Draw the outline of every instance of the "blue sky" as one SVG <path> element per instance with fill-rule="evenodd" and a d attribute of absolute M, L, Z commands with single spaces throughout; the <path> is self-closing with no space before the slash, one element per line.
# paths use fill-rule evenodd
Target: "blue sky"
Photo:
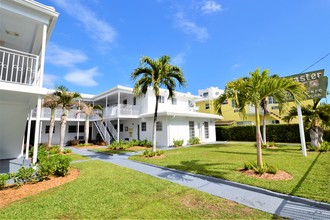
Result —
<path fill-rule="evenodd" d="M 247 75 L 256 68 L 269 69 L 270 73 L 286 76 L 300 73 L 321 58 L 330 53 L 330 0 L 175 0 L 122 0 L 118 1 L 100 0 L 37 0 L 41 3 L 55 7 L 60 14 L 58 21 L 50 39 L 46 54 L 45 85 L 48 89 L 58 85 L 65 85 L 71 91 L 76 91 L 82 93 L 97 94 L 117 85 L 134 86 L 129 76 L 133 70 L 138 67 L 140 58 L 145 55 L 155 59 L 168 54 L 172 59 L 172 64 L 180 66 L 187 81 L 187 87 L 179 90 L 196 94 L 198 90 L 213 86 L 223 89 L 227 82 Z M 325 69 L 325 74 L 330 77 L 330 54 L 307 71 Z"/>

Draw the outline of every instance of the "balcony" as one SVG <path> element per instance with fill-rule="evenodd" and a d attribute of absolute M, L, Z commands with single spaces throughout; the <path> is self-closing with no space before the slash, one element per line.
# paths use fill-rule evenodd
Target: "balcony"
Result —
<path fill-rule="evenodd" d="M 14 50 L 0 46 L 0 81 L 18 84 L 33 86 L 40 86 L 40 77 L 37 70 L 39 57 L 37 55 L 26 53 L 20 51 Z"/>
<path fill-rule="evenodd" d="M 119 104 L 121 105 L 116 105 L 108 107 L 105 108 L 104 111 L 103 117 L 106 118 L 117 116 L 137 116 L 139 115 L 139 111 L 137 106 L 133 105 L 123 104 Z"/>

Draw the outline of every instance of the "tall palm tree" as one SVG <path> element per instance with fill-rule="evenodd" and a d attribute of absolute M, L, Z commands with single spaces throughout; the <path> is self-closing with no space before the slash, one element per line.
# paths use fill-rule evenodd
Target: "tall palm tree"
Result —
<path fill-rule="evenodd" d="M 50 108 L 51 112 L 50 118 L 50 122 L 48 138 L 48 147 L 51 147 L 52 143 L 53 129 L 54 131 L 55 121 L 55 111 L 59 106 L 59 97 L 54 95 L 55 94 L 50 94 L 44 97 L 43 107 Z"/>
<path fill-rule="evenodd" d="M 133 91 L 136 96 L 141 96 L 146 94 L 149 87 L 151 87 L 155 95 L 156 100 L 153 124 L 152 143 L 153 141 L 152 151 L 155 152 L 156 150 L 156 127 L 158 107 L 158 102 L 160 95 L 160 88 L 165 87 L 169 92 L 168 99 L 172 98 L 176 95 L 174 93 L 178 82 L 178 86 L 185 86 L 186 82 L 182 72 L 181 68 L 170 64 L 170 56 L 165 55 L 158 59 L 152 59 L 147 56 L 143 56 L 140 61 L 140 66 L 133 71 L 131 75 L 131 79 L 136 82 L 135 83 Z"/>
<path fill-rule="evenodd" d="M 53 94 L 58 97 L 59 101 L 59 105 L 63 112 L 62 113 L 60 123 L 61 130 L 60 131 L 60 148 L 62 152 L 64 148 L 65 131 L 66 127 L 67 114 L 67 111 L 71 109 L 73 107 L 71 106 L 77 105 L 76 99 L 81 97 L 82 96 L 78 93 L 74 92 L 69 92 L 67 88 L 63 86 L 58 86 Z"/>
<path fill-rule="evenodd" d="M 83 102 L 80 102 L 79 106 L 80 108 L 77 112 L 76 114 L 82 113 L 85 114 L 86 117 L 85 122 L 85 144 L 88 144 L 89 136 L 89 117 L 93 115 L 97 115 L 101 118 L 103 118 L 103 107 L 99 105 L 93 106 L 92 104 Z M 100 111 L 97 111 L 98 110 Z"/>
<path fill-rule="evenodd" d="M 239 111 L 244 115 L 246 114 L 245 109 L 246 105 L 253 105 L 255 108 L 256 134 L 257 150 L 257 164 L 259 167 L 263 166 L 262 157 L 261 143 L 260 122 L 259 114 L 260 110 L 259 107 L 262 101 L 265 97 L 272 96 L 278 101 L 280 111 L 282 110 L 282 106 L 288 99 L 288 94 L 290 94 L 295 102 L 300 102 L 306 95 L 306 90 L 302 83 L 296 82 L 292 79 L 286 78 L 270 77 L 267 69 L 261 73 L 259 69 L 254 70 L 256 71 L 249 73 L 250 77 L 241 78 L 227 83 L 225 89 L 224 93 L 216 100 L 216 107 L 217 111 L 221 114 L 221 106 L 224 101 L 229 98 L 235 100 L 237 106 Z"/>

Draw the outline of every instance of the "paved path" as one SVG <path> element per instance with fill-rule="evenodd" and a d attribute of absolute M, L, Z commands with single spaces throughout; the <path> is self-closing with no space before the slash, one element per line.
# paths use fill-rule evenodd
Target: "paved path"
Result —
<path fill-rule="evenodd" d="M 249 207 L 280 216 L 292 219 L 330 219 L 330 204 L 301 198 L 278 193 L 252 186 L 241 184 L 206 176 L 187 173 L 182 171 L 156 166 L 128 160 L 129 155 L 108 155 L 94 152 L 87 149 L 80 149 L 72 148 L 73 152 L 82 155 L 87 156 L 91 158 L 108 162 L 153 176 L 162 179 L 202 191 L 213 195 L 245 205 Z"/>

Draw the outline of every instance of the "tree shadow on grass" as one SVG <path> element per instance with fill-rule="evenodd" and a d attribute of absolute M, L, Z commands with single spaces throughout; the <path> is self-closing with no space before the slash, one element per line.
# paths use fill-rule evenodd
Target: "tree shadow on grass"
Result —
<path fill-rule="evenodd" d="M 218 153 L 231 154 L 236 155 L 234 154 L 245 155 L 253 155 L 253 156 L 257 155 L 255 151 L 255 153 L 243 152 L 227 151 L 217 150 L 219 151 L 214 151 L 212 152 Z M 263 154 L 263 156 L 268 155 L 270 155 L 263 152 L 262 156 Z"/>
<path fill-rule="evenodd" d="M 202 162 L 199 160 L 192 160 L 190 161 L 184 161 L 180 162 L 180 165 L 169 165 L 166 167 L 178 170 L 190 172 L 191 173 L 204 175 L 211 176 L 219 178 L 224 178 L 225 174 L 226 174 L 233 171 L 231 170 L 229 170 L 225 172 L 221 171 L 216 171 L 222 169 L 218 167 L 215 169 L 211 169 L 211 167 L 225 165 L 236 165 L 233 163 L 206 163 Z"/>

